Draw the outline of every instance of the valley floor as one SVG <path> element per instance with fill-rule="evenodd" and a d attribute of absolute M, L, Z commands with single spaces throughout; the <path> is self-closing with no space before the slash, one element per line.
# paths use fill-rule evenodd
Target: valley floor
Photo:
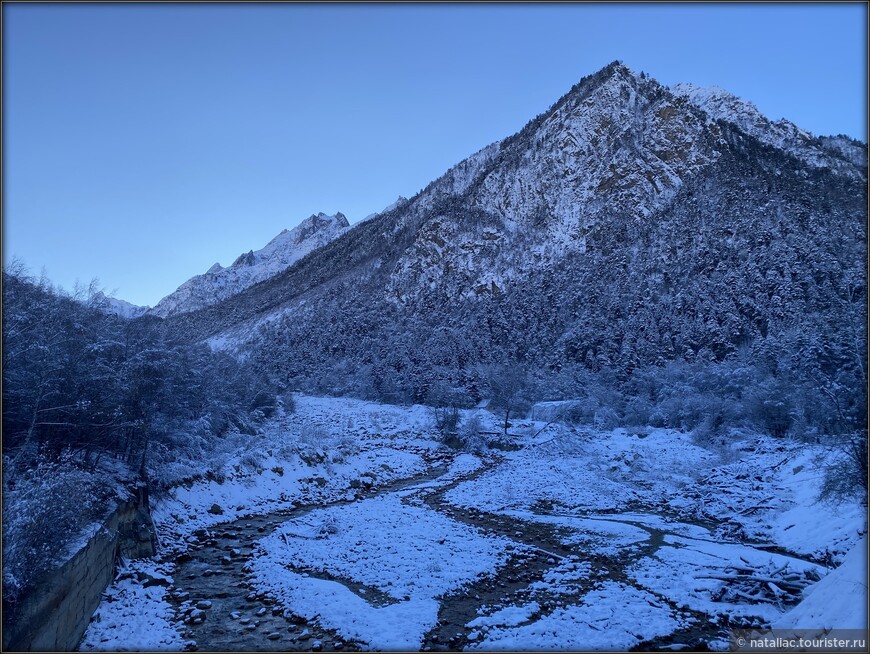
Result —
<path fill-rule="evenodd" d="M 796 624 L 783 619 L 796 601 L 836 567 L 866 534 L 866 509 L 858 504 L 824 505 L 816 502 L 826 452 L 819 448 L 748 434 L 737 434 L 730 445 L 714 452 L 694 444 L 690 434 L 661 429 L 618 429 L 606 433 L 532 421 L 515 421 L 505 442 L 478 454 L 460 453 L 440 445 L 427 408 L 387 406 L 347 399 L 299 397 L 297 412 L 279 419 L 246 450 L 227 457 L 225 476 L 180 488 L 153 508 L 163 552 L 161 560 L 129 562 L 107 592 L 85 636 L 81 650 L 532 650 L 727 649 L 729 629 L 789 622 L 789 627 L 866 627 L 867 586 L 864 558 L 835 572 L 848 578 L 836 582 L 854 612 L 840 610 L 838 624 Z M 483 430 L 498 432 L 494 417 L 481 411 Z M 818 607 L 801 619 L 829 620 Z M 765 589 L 752 588 L 753 580 L 771 579 Z"/>

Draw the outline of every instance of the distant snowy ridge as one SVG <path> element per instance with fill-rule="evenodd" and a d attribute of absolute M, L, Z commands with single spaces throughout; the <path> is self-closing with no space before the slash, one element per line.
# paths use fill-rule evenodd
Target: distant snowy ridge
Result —
<path fill-rule="evenodd" d="M 855 169 L 844 167 L 844 163 L 862 167 L 867 165 L 866 146 L 843 136 L 829 136 L 818 138 L 785 119 L 773 121 L 760 112 L 753 103 L 743 99 L 718 86 L 701 87 L 688 83 L 678 83 L 669 88 L 671 93 L 686 100 L 691 104 L 705 112 L 711 119 L 729 122 L 748 134 L 771 146 L 781 149 L 815 167 L 826 167 L 838 172 L 845 168 L 853 173 Z"/>
<path fill-rule="evenodd" d="M 146 306 L 138 306 L 121 299 L 110 297 L 101 291 L 96 294 L 92 300 L 95 306 L 106 313 L 113 314 L 126 319 L 131 319 L 139 317 L 148 312 L 150 308 Z"/>
<path fill-rule="evenodd" d="M 327 215 L 322 212 L 311 216 L 291 230 L 285 229 L 260 250 L 248 252 L 239 256 L 232 265 L 224 268 L 217 262 L 204 274 L 193 277 L 157 304 L 149 313 L 162 317 L 193 311 L 217 303 L 282 272 L 314 250 L 325 245 L 342 234 L 350 227 L 347 219 L 340 211 L 334 215 Z"/>

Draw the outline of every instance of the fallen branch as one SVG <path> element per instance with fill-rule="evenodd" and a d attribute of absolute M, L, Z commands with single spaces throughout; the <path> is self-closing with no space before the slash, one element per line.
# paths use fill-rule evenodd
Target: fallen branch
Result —
<path fill-rule="evenodd" d="M 724 569 L 724 574 L 713 574 L 698 576 L 697 579 L 712 579 L 725 582 L 724 586 L 711 592 L 711 596 L 714 601 L 745 601 L 755 603 L 769 603 L 779 605 L 798 603 L 803 595 L 803 591 L 818 579 L 817 573 L 811 568 L 801 571 L 793 571 L 789 569 L 789 563 L 778 565 L 771 561 L 766 565 L 762 566 L 755 565 L 740 556 L 741 564 L 732 564 Z"/>

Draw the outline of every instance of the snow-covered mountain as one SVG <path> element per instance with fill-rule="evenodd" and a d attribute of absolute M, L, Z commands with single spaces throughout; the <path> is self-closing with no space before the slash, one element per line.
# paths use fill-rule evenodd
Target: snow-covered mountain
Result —
<path fill-rule="evenodd" d="M 216 262 L 206 273 L 194 277 L 183 284 L 175 291 L 161 300 L 149 313 L 162 317 L 197 310 L 230 297 L 285 270 L 303 257 L 333 240 L 349 228 L 348 220 L 341 212 L 328 216 L 321 212 L 304 220 L 296 227 L 290 230 L 285 229 L 260 250 L 248 252 L 239 256 L 231 265 L 225 268 Z"/>
<path fill-rule="evenodd" d="M 415 241 L 392 274 L 390 291 L 403 301 L 428 287 L 441 286 L 454 299 L 499 292 L 511 279 L 563 257 L 568 252 L 586 250 L 589 235 L 605 216 L 622 215 L 645 221 L 669 204 L 685 180 L 718 159 L 718 130 L 708 127 L 700 114 L 684 108 L 657 83 L 617 63 L 596 76 L 601 79 L 583 82 L 518 134 L 489 146 L 450 171 L 415 203 L 416 212 L 405 221 L 422 220 Z M 472 210 L 481 215 L 479 220 L 463 219 L 457 212 L 439 207 L 445 197 L 460 198 L 468 218 Z"/>
<path fill-rule="evenodd" d="M 770 121 L 749 104 L 719 91 L 701 93 L 682 86 L 676 92 L 616 61 L 578 84 L 521 130 L 460 162 L 414 197 L 359 224 L 272 279 L 203 311 L 179 316 L 171 327 L 186 336 L 240 347 L 281 378 L 316 379 L 317 387 L 420 400 L 437 380 L 466 385 L 477 362 L 523 362 L 539 370 L 580 368 L 629 370 L 674 360 L 725 360 L 752 344 L 774 348 L 791 337 L 850 340 L 845 325 L 860 323 L 860 299 L 866 288 L 866 145 L 844 137 L 816 137 L 785 121 Z"/>

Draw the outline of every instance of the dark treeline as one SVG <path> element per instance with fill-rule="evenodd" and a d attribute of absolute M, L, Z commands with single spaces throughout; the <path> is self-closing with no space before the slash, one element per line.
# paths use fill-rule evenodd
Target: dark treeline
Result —
<path fill-rule="evenodd" d="M 256 424 L 275 409 L 275 390 L 262 375 L 227 354 L 212 351 L 207 345 L 180 342 L 158 318 L 122 319 L 104 310 L 104 296 L 91 289 L 72 296 L 57 291 L 45 280 L 30 279 L 20 265 L 14 265 L 3 274 L 3 446 L 4 596 L 22 591 L 42 569 L 47 569 L 83 526 L 100 518 L 109 507 L 117 485 L 150 482 L 152 487 L 175 483 L 196 466 L 175 466 L 179 459 L 197 460 L 212 442 L 231 430 L 255 434 Z"/>
<path fill-rule="evenodd" d="M 30 279 L 18 272 L 4 273 L 3 304 L 3 454 L 26 458 L 38 455 L 52 460 L 69 453 L 79 454 L 83 463 L 92 465 L 104 454 L 121 460 L 145 474 L 150 450 L 160 447 L 175 431 L 204 420 L 211 434 L 218 435 L 233 427 L 250 432 L 256 419 L 274 408 L 275 393 L 263 377 L 225 353 L 212 351 L 206 344 L 188 344 L 174 337 L 159 318 L 146 317 L 127 321 L 100 309 L 101 294 L 82 299 L 61 295 L 45 282 Z"/>

